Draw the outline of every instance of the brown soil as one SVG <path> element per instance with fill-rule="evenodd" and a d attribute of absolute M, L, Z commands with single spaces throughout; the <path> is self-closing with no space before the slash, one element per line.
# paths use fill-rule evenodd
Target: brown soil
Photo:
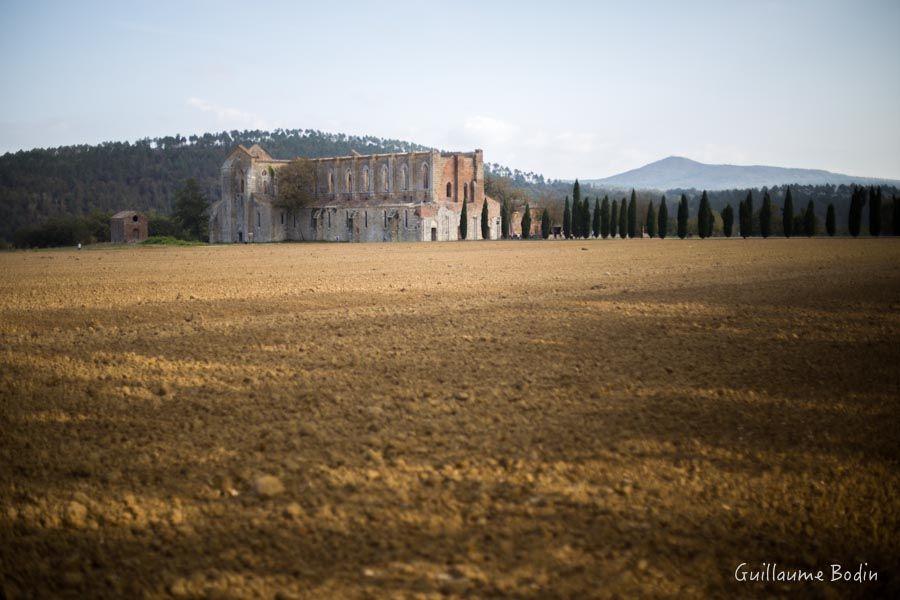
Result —
<path fill-rule="evenodd" d="M 594 597 L 647 595 L 880 594 L 898 591 L 900 556 L 900 409 L 900 240 L 607 241 L 349 245 L 273 245 L 0 253 L 0 596 L 226 596 L 297 597 L 489 595 Z M 733 581 L 740 562 L 826 569 L 834 562 L 878 570 L 878 582 L 769 585 Z"/>

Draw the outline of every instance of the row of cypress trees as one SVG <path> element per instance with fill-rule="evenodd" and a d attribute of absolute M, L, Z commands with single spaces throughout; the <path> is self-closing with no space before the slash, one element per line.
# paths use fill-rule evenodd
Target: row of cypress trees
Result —
<path fill-rule="evenodd" d="M 567 195 L 564 203 L 563 234 L 565 238 L 605 238 L 610 237 L 633 238 L 638 236 L 636 191 L 632 190 L 629 202 L 624 197 L 620 204 L 614 199 L 610 204 L 608 196 L 595 200 L 592 212 L 589 198 L 582 199 L 578 180 L 574 182 L 572 202 Z M 868 202 L 869 208 L 868 234 L 875 236 L 881 235 L 882 193 L 880 187 L 855 187 L 851 200 L 848 224 L 850 234 L 855 237 L 860 234 L 863 209 Z M 768 191 L 764 192 L 761 208 L 755 214 L 752 190 L 738 208 L 738 232 L 742 239 L 756 235 L 756 223 L 760 237 L 768 238 L 772 233 L 773 206 Z M 814 236 L 819 232 L 812 199 L 800 214 L 795 214 L 791 189 L 787 187 L 782 211 L 782 231 L 785 237 L 797 235 Z M 665 238 L 668 234 L 668 209 L 665 195 L 662 195 L 657 212 L 652 201 L 648 204 L 645 222 L 647 236 Z M 699 238 L 712 237 L 714 218 L 707 193 L 704 189 L 699 205 L 697 226 Z M 677 237 L 684 239 L 688 233 L 689 209 L 687 195 L 681 194 L 677 212 Z M 507 200 L 501 204 L 501 233 L 503 238 L 511 238 L 511 208 Z M 735 217 L 733 207 L 728 203 L 721 213 L 724 237 L 732 237 Z M 829 237 L 836 234 L 835 204 L 830 203 L 827 208 L 825 227 Z M 892 198 L 892 233 L 900 236 L 900 207 L 895 194 Z M 552 225 L 549 210 L 545 208 L 541 216 L 541 237 L 545 239 L 551 235 Z M 521 222 L 523 239 L 530 236 L 532 216 L 527 203 Z M 482 208 L 481 223 L 482 239 L 489 239 L 487 203 Z M 460 227 L 461 239 L 466 239 L 466 207 L 464 202 Z"/>

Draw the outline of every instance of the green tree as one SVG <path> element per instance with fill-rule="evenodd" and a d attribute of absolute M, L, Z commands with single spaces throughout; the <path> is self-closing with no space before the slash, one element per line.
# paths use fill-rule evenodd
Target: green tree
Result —
<path fill-rule="evenodd" d="M 813 237 L 816 233 L 816 218 L 814 212 L 814 205 L 812 199 L 808 203 L 806 210 L 803 216 L 803 220 L 804 232 L 807 237 Z"/>
<path fill-rule="evenodd" d="M 651 238 L 656 237 L 657 232 L 656 219 L 656 215 L 654 210 L 654 206 L 652 200 L 651 200 L 648 205 L 646 216 L 646 221 L 647 235 Z"/>
<path fill-rule="evenodd" d="M 835 234 L 835 209 L 834 204 L 830 203 L 827 208 L 826 221 L 826 231 L 828 235 L 833 237 Z"/>
<path fill-rule="evenodd" d="M 601 206 L 599 197 L 595 198 L 595 203 L 593 212 L 592 223 L 593 236 L 599 239 L 601 236 Z"/>
<path fill-rule="evenodd" d="M 608 198 L 609 197 L 605 195 L 601 204 L 600 215 L 600 232 L 603 239 L 605 239 L 609 236 L 610 230 L 610 208 Z"/>
<path fill-rule="evenodd" d="M 771 230 L 772 212 L 771 199 L 767 189 L 764 193 L 759 219 L 760 225 L 760 233 L 764 239 L 770 236 Z"/>
<path fill-rule="evenodd" d="M 208 240 L 208 213 L 209 205 L 205 196 L 201 191 L 195 179 L 189 178 L 176 194 L 174 215 L 181 228 L 190 239 L 201 240 Z"/>
<path fill-rule="evenodd" d="M 742 200 L 739 204 L 739 216 L 738 214 L 739 233 L 740 237 L 746 239 L 747 235 L 747 228 L 746 201 Z M 724 225 L 724 218 L 723 220 L 723 227 Z"/>
<path fill-rule="evenodd" d="M 611 204 L 610 221 L 609 231 L 612 238 L 615 238 L 617 234 L 618 220 L 618 208 L 617 201 L 613 200 Z"/>
<path fill-rule="evenodd" d="M 746 222 L 747 232 L 747 237 L 752 237 L 754 234 L 753 222 L 754 216 L 753 195 L 752 190 L 748 190 L 747 196 L 745 200 L 745 205 L 747 224 Z"/>
<path fill-rule="evenodd" d="M 274 178 L 276 191 L 274 205 L 291 213 L 312 205 L 315 199 L 314 187 L 315 177 L 315 166 L 312 160 L 304 158 L 299 158 L 289 162 L 276 171 L 270 167 L 269 175 Z"/>
<path fill-rule="evenodd" d="M 461 240 L 467 240 L 467 224 L 468 220 L 467 211 L 467 206 L 468 202 L 463 202 L 463 204 L 460 216 L 459 231 L 459 236 Z"/>
<path fill-rule="evenodd" d="M 565 202 L 563 222 L 563 232 L 564 238 L 569 239 L 572 235 L 572 212 L 569 203 L 569 199 L 566 195 Z"/>
<path fill-rule="evenodd" d="M 481 214 L 481 229 L 482 239 L 489 241 L 490 237 L 489 214 L 487 200 L 485 199 L 483 203 L 483 206 Z"/>
<path fill-rule="evenodd" d="M 882 206 L 881 197 L 881 187 L 873 187 L 870 192 L 869 213 L 869 232 L 871 236 L 879 236 L 881 232 L 881 210 Z"/>
<path fill-rule="evenodd" d="M 896 194 L 892 194 L 892 234 L 895 236 L 900 236 L 900 204 L 898 202 Z"/>
<path fill-rule="evenodd" d="M 628 221 L 627 225 L 629 238 L 635 238 L 637 235 L 637 213 L 636 194 L 634 189 L 632 189 L 630 201 L 628 207 L 628 216 L 627 214 Z"/>
<path fill-rule="evenodd" d="M 708 237 L 711 228 L 710 219 L 711 214 L 707 192 L 704 190 L 701 197 L 698 213 L 698 235 L 702 238 Z"/>
<path fill-rule="evenodd" d="M 530 237 L 531 228 L 532 220 L 531 216 L 530 207 L 528 203 L 526 203 L 521 221 L 521 235 L 522 239 L 529 239 Z"/>
<path fill-rule="evenodd" d="M 687 236 L 688 214 L 688 201 L 686 195 L 682 193 L 678 209 L 677 218 L 677 234 L 679 238 L 683 239 Z"/>
<path fill-rule="evenodd" d="M 789 185 L 786 190 L 783 212 L 783 232 L 785 237 L 789 238 L 792 236 L 793 230 L 794 213 L 791 189 Z"/>
<path fill-rule="evenodd" d="M 501 235 L 502 239 L 509 239 L 510 235 L 510 209 L 508 201 L 504 200 L 501 205 Z"/>
<path fill-rule="evenodd" d="M 577 179 L 576 179 L 573 186 L 573 196 L 571 214 L 571 229 L 572 237 L 580 237 L 580 234 L 582 202 L 581 198 L 580 185 Z"/>
<path fill-rule="evenodd" d="M 849 208 L 848 223 L 848 228 L 849 232 L 854 238 L 860 234 L 862 210 L 865 203 L 865 197 L 866 193 L 864 188 L 854 187 Z"/>
<path fill-rule="evenodd" d="M 583 238 L 590 238 L 592 234 L 592 224 L 590 203 L 589 198 L 585 198 L 583 202 L 582 224 Z"/>
<path fill-rule="evenodd" d="M 620 205 L 619 216 L 619 221 L 618 226 L 619 234 L 622 239 L 625 239 L 628 233 L 628 228 L 627 217 L 628 209 L 627 202 L 626 198 L 623 198 Z"/>
<path fill-rule="evenodd" d="M 548 208 L 545 207 L 542 213 L 541 220 L 541 235 L 543 239 L 548 239 L 551 233 L 552 227 L 551 219 L 550 214 Z"/>
<path fill-rule="evenodd" d="M 723 229 L 723 233 L 725 237 L 731 237 L 733 228 L 733 209 L 729 203 L 722 211 Z"/>
<path fill-rule="evenodd" d="M 665 194 L 661 198 L 658 217 L 658 233 L 660 238 L 663 239 L 667 236 L 668 230 L 668 212 Z"/>

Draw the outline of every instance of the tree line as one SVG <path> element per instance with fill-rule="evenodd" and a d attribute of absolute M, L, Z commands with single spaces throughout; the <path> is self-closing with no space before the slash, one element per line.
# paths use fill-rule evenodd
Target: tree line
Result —
<path fill-rule="evenodd" d="M 668 237 L 671 230 L 681 239 L 695 234 L 702 238 L 712 237 L 718 231 L 725 237 L 733 237 L 737 217 L 737 234 L 743 238 L 758 236 L 765 238 L 774 235 L 811 237 L 820 234 L 820 222 L 814 202 L 811 198 L 803 208 L 795 209 L 791 186 L 786 186 L 782 205 L 776 207 L 768 190 L 763 190 L 760 206 L 756 210 L 753 190 L 748 190 L 735 211 L 729 202 L 718 213 L 713 210 L 707 191 L 702 191 L 697 209 L 693 216 L 687 193 L 681 193 L 673 217 L 669 217 L 669 206 L 665 193 L 660 198 L 657 206 L 652 199 L 643 207 L 639 206 L 636 190 L 632 190 L 629 197 L 610 200 L 608 195 L 594 197 L 592 205 L 590 196 L 582 198 L 581 184 L 576 180 L 572 188 L 571 203 L 568 195 L 564 198 L 561 228 L 561 235 L 566 239 L 590 238 Z M 883 200 L 883 189 L 877 186 L 853 186 L 846 219 L 848 233 L 855 238 L 863 232 L 864 210 L 866 214 L 866 233 L 872 237 L 888 233 L 884 223 L 890 222 L 890 235 L 900 235 L 900 203 L 894 193 L 888 206 Z M 501 238 L 511 238 L 511 201 L 505 198 L 501 204 Z M 825 210 L 825 232 L 829 237 L 837 234 L 836 206 L 829 202 Z M 545 239 L 551 236 L 553 224 L 549 209 L 543 207 L 540 236 Z M 531 213 L 527 201 L 521 223 L 522 238 L 531 238 Z M 482 210 L 482 221 L 486 224 L 487 206 L 486 201 Z M 483 239 L 490 237 L 483 232 Z"/>

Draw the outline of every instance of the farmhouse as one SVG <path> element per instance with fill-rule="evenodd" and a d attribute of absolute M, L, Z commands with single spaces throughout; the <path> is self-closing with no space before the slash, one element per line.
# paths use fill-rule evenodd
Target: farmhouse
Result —
<path fill-rule="evenodd" d="M 210 209 L 210 243 L 268 242 L 291 240 L 364 241 L 446 241 L 459 239 L 460 220 L 464 203 L 467 211 L 467 239 L 481 239 L 481 214 L 483 203 L 487 199 L 491 240 L 500 237 L 500 204 L 484 194 L 483 152 L 445 152 L 433 151 L 347 156 L 310 159 L 314 168 L 313 201 L 309 207 L 291 210 L 279 207 L 276 201 L 278 169 L 291 161 L 274 159 L 256 143 L 249 149 L 240 144 L 230 152 L 221 169 L 221 197 Z"/>
<path fill-rule="evenodd" d="M 148 235 L 148 221 L 146 216 L 134 211 L 125 210 L 118 212 L 111 217 L 110 224 L 110 241 L 114 243 L 128 243 L 139 242 L 147 239 Z"/>

